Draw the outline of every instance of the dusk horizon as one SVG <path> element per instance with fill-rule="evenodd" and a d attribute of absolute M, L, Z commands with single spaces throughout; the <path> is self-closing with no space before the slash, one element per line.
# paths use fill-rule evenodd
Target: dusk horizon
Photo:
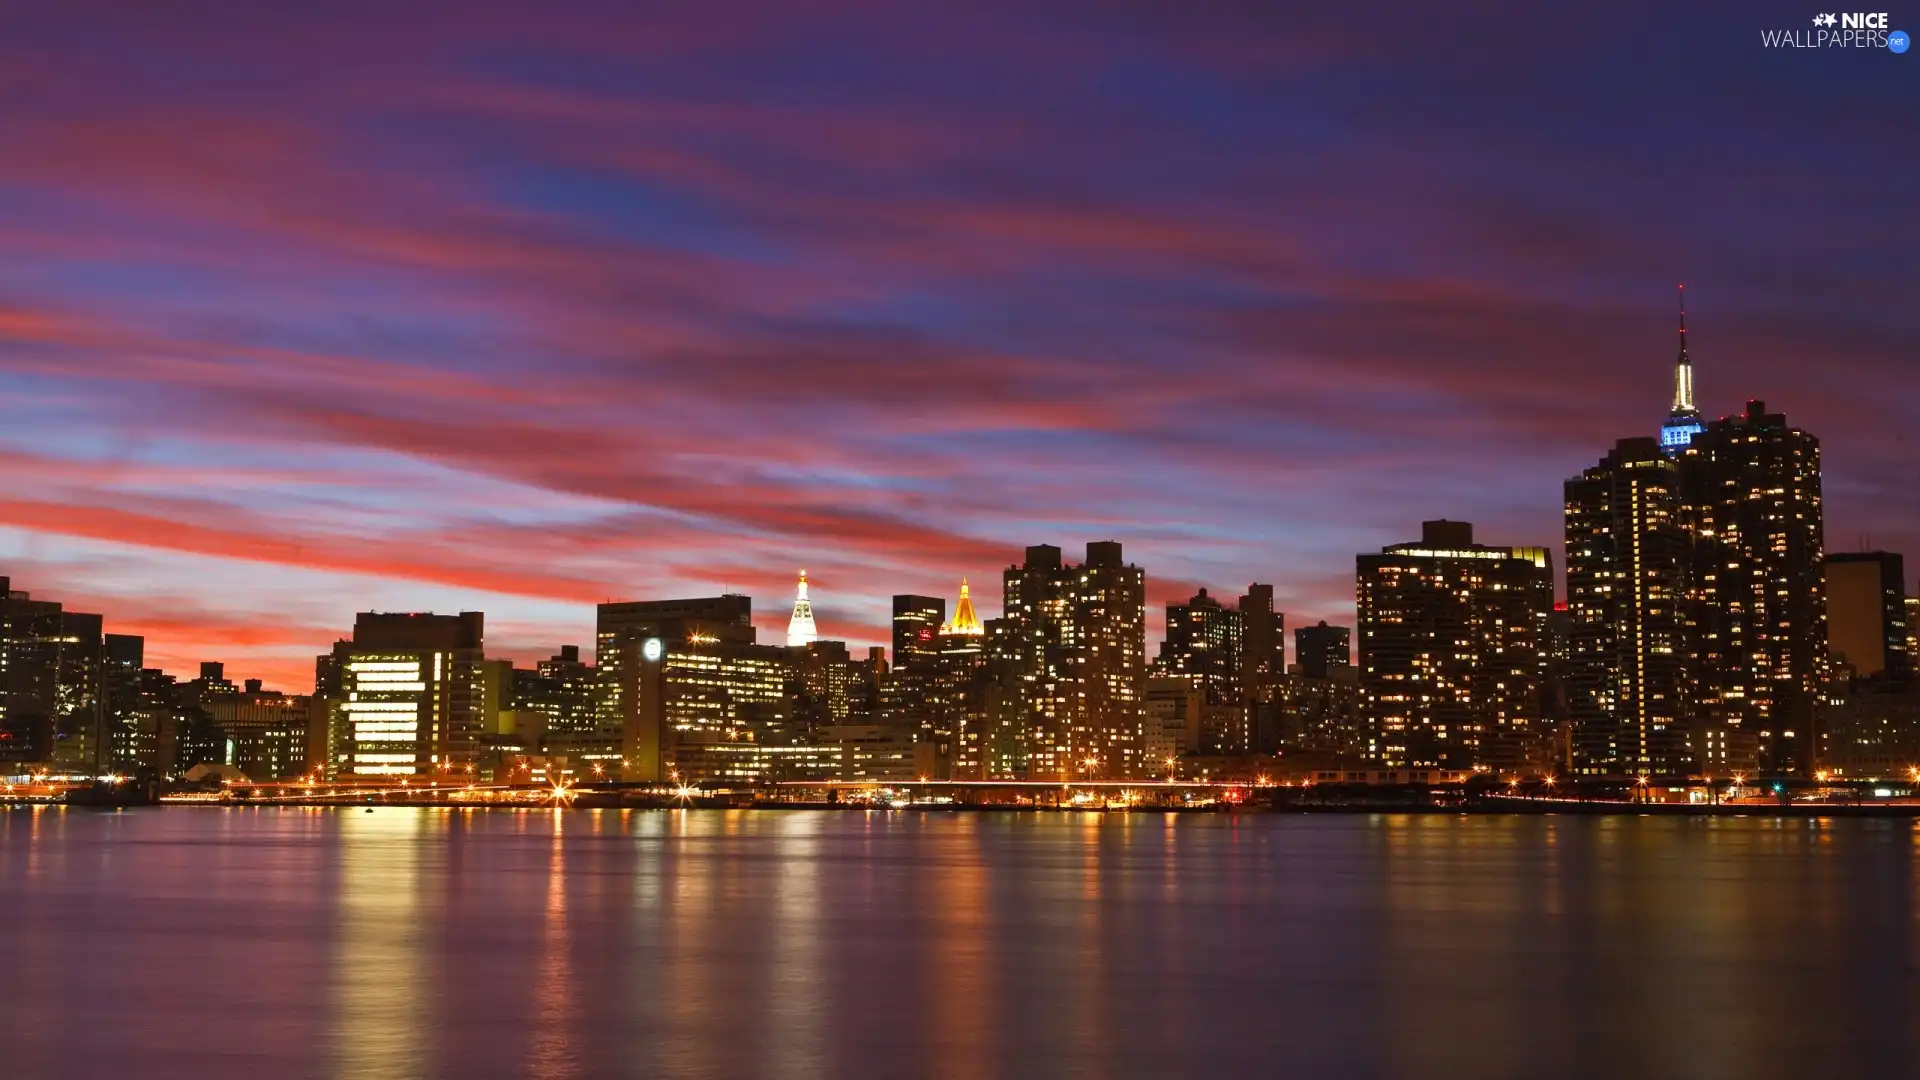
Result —
<path fill-rule="evenodd" d="M 1626 437 L 1655 434 L 1670 402 L 1675 283 L 1685 282 L 1702 412 L 1719 417 L 1756 397 L 1823 441 L 1830 549 L 1920 550 L 1914 482 L 1916 231 L 1904 182 L 1920 163 L 1899 130 L 1913 62 L 1885 51 L 1831 55 L 1760 49 L 1757 27 L 1801 25 L 1805 15 L 1640 9 L 1543 13 L 1522 4 L 1466 19 L 1410 8 L 1369 13 L 1035 9 L 894 13 L 852 2 L 800 15 L 681 7 L 644 20 L 595 6 L 464 5 L 459 20 L 209 5 L 222 20 L 170 21 L 88 3 L 19 19 L 0 40 L 1 85 L 20 105 L 1 115 L 0 365 L 7 435 L 0 563 L 22 587 L 147 638 L 150 664 L 186 676 L 204 659 L 293 691 L 359 610 L 486 611 L 489 652 L 526 661 L 591 639 L 596 602 L 747 592 L 766 636 L 785 621 L 796 570 L 810 570 L 823 636 L 884 644 L 891 593 L 951 596 L 966 576 L 985 615 L 1024 545 L 1116 539 L 1147 573 L 1152 638 L 1166 603 L 1270 581 L 1289 624 L 1353 621 L 1353 556 L 1416 537 L 1423 518 L 1471 520 L 1485 542 L 1561 547 L 1560 486 Z"/>

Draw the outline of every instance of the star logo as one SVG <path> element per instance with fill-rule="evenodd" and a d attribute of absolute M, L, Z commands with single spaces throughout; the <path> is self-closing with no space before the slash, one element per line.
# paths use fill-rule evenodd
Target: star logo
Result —
<path fill-rule="evenodd" d="M 1834 26 L 1837 22 L 1837 17 L 1833 14 L 1827 13 L 1817 15 L 1813 17 L 1812 21 L 1815 26 L 1830 27 Z"/>

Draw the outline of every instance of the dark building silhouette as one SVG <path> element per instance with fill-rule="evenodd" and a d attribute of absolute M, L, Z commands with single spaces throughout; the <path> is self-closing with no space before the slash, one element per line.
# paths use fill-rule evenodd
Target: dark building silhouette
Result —
<path fill-rule="evenodd" d="M 1240 691 L 1243 697 L 1252 695 L 1258 687 L 1271 683 L 1286 673 L 1284 615 L 1275 611 L 1272 584 L 1252 583 L 1238 601 L 1238 609 L 1244 626 Z"/>
<path fill-rule="evenodd" d="M 1844 660 L 1856 677 L 1902 680 L 1910 676 L 1912 664 L 1909 653 L 1904 561 L 1896 552 L 1833 553 L 1826 558 L 1825 576 L 1828 610 L 1828 647 L 1835 660 Z"/>
<path fill-rule="evenodd" d="M 1324 619 L 1315 626 L 1296 628 L 1294 633 L 1296 662 L 1299 676 L 1307 679 L 1322 680 L 1334 677 L 1335 671 L 1352 667 L 1351 644 L 1351 628 L 1343 626 L 1331 626 Z"/>

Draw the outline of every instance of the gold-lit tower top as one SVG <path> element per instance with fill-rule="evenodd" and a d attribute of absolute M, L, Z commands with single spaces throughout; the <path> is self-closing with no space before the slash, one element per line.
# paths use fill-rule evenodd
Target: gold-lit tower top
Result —
<path fill-rule="evenodd" d="M 941 628 L 943 633 L 970 636 L 980 636 L 984 634 L 984 628 L 976 614 L 971 602 L 967 580 L 963 578 L 958 601 L 952 621 Z"/>

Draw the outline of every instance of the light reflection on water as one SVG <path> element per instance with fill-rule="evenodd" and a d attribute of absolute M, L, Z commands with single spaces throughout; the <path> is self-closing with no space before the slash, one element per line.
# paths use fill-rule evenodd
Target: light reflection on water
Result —
<path fill-rule="evenodd" d="M 0 1075 L 21 1080 L 114 1074 L 385 1080 L 406 1077 L 946 1077 L 1269 1075 L 1332 1076 L 1909 1075 L 1920 1054 L 1920 831 L 1907 822 L 1413 816 L 1011 815 L 668 811 L 499 811 L 174 808 L 113 813 L 47 809 L 0 812 Z"/>

